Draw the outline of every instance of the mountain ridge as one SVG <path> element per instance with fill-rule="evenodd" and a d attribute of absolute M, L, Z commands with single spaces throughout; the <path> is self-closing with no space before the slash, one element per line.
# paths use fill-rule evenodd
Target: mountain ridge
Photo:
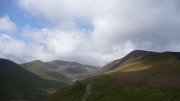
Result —
<path fill-rule="evenodd" d="M 179 94 L 180 96 L 180 52 L 163 52 L 141 51 L 137 50 L 139 51 L 134 51 L 129 53 L 129 54 L 122 58 L 123 62 L 119 60 L 112 61 L 110 65 L 106 66 L 101 70 L 96 75 L 76 83 L 69 87 L 60 90 L 51 96 L 49 98 L 47 101 L 70 101 L 75 100 L 79 101 L 83 99 L 84 93 L 88 85 L 91 85 L 91 94 L 87 97 L 86 101 L 120 101 L 118 100 L 127 101 L 179 101 L 180 99 Z"/>
<path fill-rule="evenodd" d="M 135 50 L 131 52 L 125 56 L 123 58 L 119 59 L 113 61 L 108 64 L 106 64 L 106 65 L 102 67 L 101 72 L 111 71 L 112 70 L 116 68 L 114 67 L 117 67 L 127 63 L 135 60 L 141 58 L 152 55 L 156 55 L 160 54 L 158 55 L 165 54 L 174 55 L 172 54 L 177 55 L 178 55 L 179 58 L 180 56 L 180 52 L 170 52 L 172 51 L 158 52 L 149 51 L 141 50 Z"/>
<path fill-rule="evenodd" d="M 67 83 L 71 83 L 77 80 L 82 79 L 83 79 L 82 76 L 83 75 L 89 74 L 93 72 L 97 69 L 97 67 L 88 65 L 84 65 L 77 62 L 73 62 L 58 60 L 56 60 L 48 62 L 43 62 L 39 60 L 37 60 L 27 63 L 21 64 L 22 67 L 27 70 L 32 72 L 33 73 L 40 76 L 41 77 L 45 79 L 58 81 L 62 81 Z"/>

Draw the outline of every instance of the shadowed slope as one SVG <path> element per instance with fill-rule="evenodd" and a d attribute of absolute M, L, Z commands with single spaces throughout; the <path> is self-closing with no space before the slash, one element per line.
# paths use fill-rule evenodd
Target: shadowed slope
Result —
<path fill-rule="evenodd" d="M 22 68 L 17 64 L 11 61 L 4 59 L 0 59 L 0 96 L 0 100 L 2 101 L 19 100 L 38 101 L 39 101 L 43 100 L 48 93 L 46 90 L 51 89 L 55 89 L 60 88 L 65 86 L 67 84 L 55 82 L 46 80 L 39 77 L 30 72 L 25 70 Z"/>

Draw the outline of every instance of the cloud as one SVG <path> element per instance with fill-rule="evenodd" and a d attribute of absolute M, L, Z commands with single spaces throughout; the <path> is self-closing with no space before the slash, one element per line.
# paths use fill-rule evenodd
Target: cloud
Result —
<path fill-rule="evenodd" d="M 30 56 L 27 55 L 31 55 L 30 54 L 27 47 L 26 46 L 23 41 L 19 40 L 16 39 L 6 34 L 0 33 L 0 44 L 1 42 L 0 48 L 1 52 L 0 53 L 0 57 L 3 58 L 11 59 L 12 60 L 19 63 L 26 62 L 26 60 L 29 60 Z"/>
<path fill-rule="evenodd" d="M 44 0 L 34 1 L 36 2 L 29 0 L 17 0 L 18 4 L 24 9 L 34 15 L 37 16 L 45 17 L 47 19 L 53 21 L 55 20 L 57 23 L 57 20 L 68 19 L 74 19 L 77 17 L 90 17 L 98 15 L 102 15 L 104 12 L 108 12 L 114 4 L 115 3 L 114 0 L 111 0 L 114 2 L 112 2 L 109 0 Z M 108 6 L 112 5 L 111 6 L 111 7 Z M 101 9 L 98 8 L 101 7 Z"/>
<path fill-rule="evenodd" d="M 94 42 L 92 37 L 84 31 L 78 30 L 62 30 L 58 28 L 48 29 L 44 28 L 40 29 L 34 29 L 28 28 L 23 31 L 23 35 L 25 35 L 25 37 L 29 38 L 28 40 L 30 41 L 29 46 L 27 46 L 31 48 L 30 51 L 34 52 L 30 55 L 34 58 L 31 59 L 40 59 L 44 61 L 49 61 L 57 59 L 80 62 L 86 64 L 102 65 L 103 64 L 108 61 L 118 58 L 120 51 L 118 54 L 119 49 L 123 50 L 127 50 L 125 51 L 120 53 L 128 52 L 130 51 L 132 47 L 130 43 L 128 42 L 124 45 L 117 47 L 111 46 L 110 49 L 107 49 L 103 46 L 99 45 L 95 42 Z"/>
<path fill-rule="evenodd" d="M 42 19 L 47 22 L 48 22 L 49 26 L 42 28 L 35 28 L 23 29 L 23 33 L 24 37 L 28 38 L 29 44 L 25 46 L 30 48 L 31 54 L 27 56 L 32 58 L 30 59 L 41 59 L 47 61 L 55 59 L 61 59 L 80 62 L 85 63 L 98 65 L 102 65 L 110 61 L 115 59 L 120 58 L 125 55 L 129 52 L 135 49 L 141 49 L 157 51 L 180 51 L 180 33 L 180 28 L 179 30 L 180 22 L 180 12 L 179 14 L 180 6 L 180 2 L 177 0 L 170 0 L 126 0 L 40 0 L 36 1 L 30 0 L 16 0 L 18 5 L 27 12 L 32 15 L 38 19 Z M 86 27 L 81 26 L 90 26 L 90 28 Z"/>
<path fill-rule="evenodd" d="M 12 22 L 8 16 L 4 16 L 0 18 L 0 32 L 9 33 L 13 33 L 17 30 L 16 25 L 13 21 Z"/>

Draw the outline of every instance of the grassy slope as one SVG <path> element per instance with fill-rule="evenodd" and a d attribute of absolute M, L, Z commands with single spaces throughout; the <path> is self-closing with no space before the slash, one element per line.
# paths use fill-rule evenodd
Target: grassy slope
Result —
<path fill-rule="evenodd" d="M 46 95 L 49 93 L 48 90 L 53 89 L 57 89 L 66 86 L 66 84 L 52 81 L 49 81 L 41 78 L 35 75 L 34 74 L 23 69 L 18 65 L 8 60 L 2 59 L 0 59 L 0 97 L 0 101 L 9 101 L 13 100 L 22 101 L 20 100 L 27 101 L 40 101 L 44 100 Z"/>
<path fill-rule="evenodd" d="M 54 69 L 55 67 L 52 66 L 40 61 L 33 61 L 33 62 L 22 64 L 21 65 L 23 68 L 43 78 L 49 80 L 64 82 L 68 82 L 68 80 L 63 73 L 61 73 Z"/>
<path fill-rule="evenodd" d="M 43 78 L 50 80 L 59 81 L 67 83 L 72 83 L 72 81 L 77 81 L 75 80 L 81 79 L 81 76 L 78 75 L 85 74 L 86 74 L 94 72 L 97 69 L 93 66 L 83 65 L 75 62 L 71 62 L 56 60 L 54 61 L 45 63 L 40 61 L 35 61 L 28 63 L 22 64 L 21 66 L 26 69 L 37 75 L 38 75 Z"/>
<path fill-rule="evenodd" d="M 111 71 L 107 72 L 107 74 L 117 74 L 121 80 L 127 80 L 133 82 L 139 82 L 151 85 L 163 85 L 170 86 L 180 85 L 180 78 L 179 80 L 180 74 L 180 62 L 179 57 L 178 55 L 174 56 L 173 54 L 168 53 L 164 53 L 162 54 L 158 54 L 145 57 L 138 59 L 135 60 L 129 63 L 119 67 Z"/>
<path fill-rule="evenodd" d="M 60 90 L 53 95 L 47 100 L 50 101 L 82 101 L 85 91 L 85 87 L 90 84 L 91 86 L 91 95 L 87 97 L 86 101 L 180 101 L 180 78 L 179 80 L 180 74 L 180 67 L 179 54 L 164 53 L 162 54 L 156 54 L 146 57 L 147 56 L 140 58 L 134 60 L 129 63 L 122 66 L 118 67 L 111 71 L 105 73 L 101 75 L 87 79 L 70 87 L 62 89 L 62 91 Z M 79 96 L 77 99 L 77 95 Z"/>
<path fill-rule="evenodd" d="M 85 85 L 80 82 L 75 83 L 73 86 L 67 87 L 65 88 L 60 90 L 54 94 L 50 96 L 52 97 L 51 98 L 47 100 L 50 101 L 81 101 L 82 97 L 83 99 L 83 95 L 85 92 Z"/>
<path fill-rule="evenodd" d="M 91 86 L 91 90 L 90 88 L 91 95 L 87 97 L 86 101 L 179 101 L 180 99 L 180 87 L 166 87 L 146 86 L 140 86 L 135 84 L 129 83 L 123 83 L 115 76 L 111 75 L 105 75 L 94 78 L 88 79 L 88 80 L 81 83 L 77 83 L 74 85 L 70 87 L 65 88 L 57 92 L 48 99 L 48 101 L 82 101 L 85 92 L 85 88 L 89 83 Z"/>

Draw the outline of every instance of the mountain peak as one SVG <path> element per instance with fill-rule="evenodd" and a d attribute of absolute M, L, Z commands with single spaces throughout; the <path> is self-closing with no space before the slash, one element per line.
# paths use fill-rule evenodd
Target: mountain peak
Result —
<path fill-rule="evenodd" d="M 35 60 L 31 62 L 35 63 L 42 63 L 42 61 L 40 60 Z"/>
<path fill-rule="evenodd" d="M 148 52 L 150 51 L 142 50 L 134 50 L 129 53 L 134 52 Z"/>
<path fill-rule="evenodd" d="M 120 59 L 112 61 L 112 62 L 107 65 L 104 66 L 102 70 L 103 72 L 110 71 L 117 68 L 122 66 L 123 65 L 138 59 L 142 59 L 140 58 L 147 59 L 149 57 L 156 56 L 154 57 L 162 58 L 161 60 L 165 61 L 167 59 L 171 59 L 169 58 L 173 59 L 177 59 L 180 60 L 180 52 L 173 52 L 169 51 L 163 52 L 155 52 L 151 51 L 139 50 L 135 50 L 131 52 L 124 57 Z"/>
<path fill-rule="evenodd" d="M 157 52 L 150 51 L 142 50 L 135 50 L 131 52 L 126 56 L 130 55 L 137 56 L 135 57 L 139 56 L 146 55 L 154 53 L 159 53 Z"/>
<path fill-rule="evenodd" d="M 157 52 L 150 51 L 140 50 L 135 50 L 131 52 L 120 60 L 125 61 L 127 61 L 132 60 L 143 57 L 144 56 L 155 54 L 159 53 Z"/>
<path fill-rule="evenodd" d="M 157 54 L 157 52 L 150 51 L 140 50 L 135 50 L 129 53 L 129 54 L 122 58 L 114 61 L 109 64 L 104 66 L 104 68 L 103 73 L 105 71 L 109 71 L 114 69 L 124 64 L 134 60 L 148 55 Z"/>

